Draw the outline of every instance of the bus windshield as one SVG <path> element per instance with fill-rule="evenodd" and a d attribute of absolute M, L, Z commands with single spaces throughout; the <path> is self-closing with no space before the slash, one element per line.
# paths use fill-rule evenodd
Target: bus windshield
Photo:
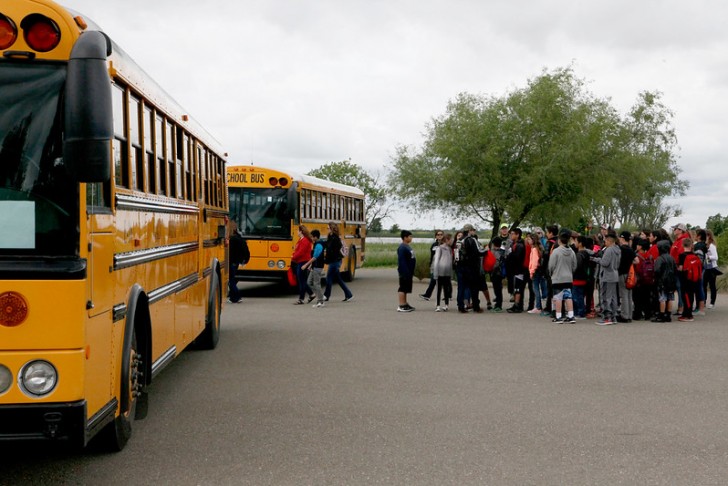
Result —
<path fill-rule="evenodd" d="M 33 65 L 7 63 L 0 72 L 0 182 L 0 251 L 0 255 L 27 255 L 52 256 L 77 254 L 77 231 L 78 191 L 68 174 L 62 158 L 62 96 L 66 75 L 65 66 L 58 64 Z"/>
<path fill-rule="evenodd" d="M 245 237 L 256 238 L 291 239 L 291 222 L 293 215 L 288 206 L 288 190 L 280 188 L 231 188 L 229 190 L 229 201 L 231 218 L 237 221 Z"/>

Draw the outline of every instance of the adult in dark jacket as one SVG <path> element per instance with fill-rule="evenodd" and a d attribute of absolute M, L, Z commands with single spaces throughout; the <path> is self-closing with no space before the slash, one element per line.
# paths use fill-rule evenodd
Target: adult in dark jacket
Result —
<path fill-rule="evenodd" d="M 522 230 L 519 228 L 515 228 L 510 231 L 511 250 L 506 259 L 506 269 L 508 277 L 513 279 L 514 301 L 514 305 L 506 310 L 510 313 L 518 313 L 523 312 L 523 301 L 526 284 L 526 280 L 525 276 L 528 271 L 526 261 L 526 249 L 525 244 L 522 238 Z"/>
<path fill-rule="evenodd" d="M 244 265 L 249 261 L 250 257 L 249 249 L 247 243 L 238 230 L 237 222 L 231 220 L 229 224 L 230 235 L 229 240 L 229 264 L 228 300 L 229 303 L 239 303 L 241 300 L 241 293 L 237 286 L 237 281 L 236 274 L 239 266 Z"/>

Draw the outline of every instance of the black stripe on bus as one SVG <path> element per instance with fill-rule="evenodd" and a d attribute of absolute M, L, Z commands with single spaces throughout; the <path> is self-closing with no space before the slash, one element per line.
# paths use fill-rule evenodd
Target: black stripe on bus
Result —
<path fill-rule="evenodd" d="M 0 260 L 0 280 L 81 280 L 86 278 L 87 274 L 87 260 L 78 258 L 69 259 L 49 258 L 31 258 L 15 257 L 11 260 Z"/>

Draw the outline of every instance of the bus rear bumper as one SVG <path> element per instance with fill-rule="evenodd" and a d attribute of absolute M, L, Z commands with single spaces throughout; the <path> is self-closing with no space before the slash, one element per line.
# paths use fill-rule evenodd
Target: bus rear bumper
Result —
<path fill-rule="evenodd" d="M 0 405 L 0 441 L 64 440 L 69 440 L 78 444 L 85 444 L 86 414 L 86 401 L 79 401 L 71 403 L 54 403 L 11 405 Z"/>

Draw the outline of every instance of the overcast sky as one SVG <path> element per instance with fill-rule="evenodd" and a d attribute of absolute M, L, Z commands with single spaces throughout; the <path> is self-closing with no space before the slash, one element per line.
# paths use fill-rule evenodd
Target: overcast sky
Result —
<path fill-rule="evenodd" d="M 221 143 L 229 155 L 229 164 L 256 164 L 305 173 L 328 162 L 348 159 L 371 171 L 384 171 L 399 144 L 420 146 L 426 122 L 445 111 L 447 102 L 463 92 L 501 96 L 547 70 L 570 66 L 596 96 L 612 98 L 612 104 L 624 114 L 643 90 L 661 90 L 664 102 L 674 113 L 679 146 L 678 161 L 691 186 L 686 197 L 676 201 L 685 211 L 679 221 L 704 226 L 707 217 L 719 213 L 728 216 L 728 178 L 726 120 L 728 109 L 728 3 L 715 1 L 599 1 L 533 0 L 525 1 L 335 0 L 288 1 L 268 0 L 68 0 L 63 4 L 90 17 Z M 426 228 L 444 223 L 438 215 L 410 215 L 403 211 L 396 216 L 400 226 Z"/>

